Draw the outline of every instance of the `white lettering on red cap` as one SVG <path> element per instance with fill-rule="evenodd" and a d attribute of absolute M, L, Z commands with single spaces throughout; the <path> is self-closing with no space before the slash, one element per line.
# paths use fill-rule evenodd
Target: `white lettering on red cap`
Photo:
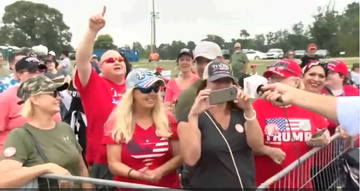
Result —
<path fill-rule="evenodd" d="M 6 157 L 11 157 L 15 155 L 16 151 L 17 150 L 13 147 L 9 147 L 7 148 L 3 151 L 3 155 Z"/>

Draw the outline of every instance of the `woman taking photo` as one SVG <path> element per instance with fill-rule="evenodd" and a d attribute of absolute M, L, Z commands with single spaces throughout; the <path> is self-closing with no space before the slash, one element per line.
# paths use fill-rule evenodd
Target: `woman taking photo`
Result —
<path fill-rule="evenodd" d="M 169 111 L 173 111 L 175 103 L 180 92 L 188 87 L 195 81 L 200 78 L 196 74 L 192 73 L 191 69 L 193 65 L 193 56 L 189 49 L 183 48 L 185 49 L 182 49 L 177 58 L 177 65 L 180 70 L 180 74 L 175 78 L 169 81 L 166 87 L 165 97 L 164 100 L 165 106 Z"/>
<path fill-rule="evenodd" d="M 263 140 L 262 133 L 256 118 L 256 114 L 251 105 L 250 97 L 238 88 L 233 77 L 230 67 L 225 63 L 215 60 L 206 66 L 204 71 L 202 83 L 199 88 L 197 97 L 192 107 L 189 111 L 185 111 L 179 116 L 178 125 L 178 131 L 181 149 L 185 164 L 191 166 L 191 175 L 189 178 L 189 188 L 255 188 L 255 171 L 252 150 L 257 150 L 263 146 Z M 237 92 L 237 100 L 209 106 L 209 97 L 210 91 L 234 87 Z"/>
<path fill-rule="evenodd" d="M 68 84 L 56 84 L 50 79 L 46 77 L 32 77 L 21 84 L 16 94 L 20 99 L 19 104 L 24 104 L 20 114 L 27 119 L 26 123 L 20 127 L 11 131 L 6 140 L 1 155 L 0 169 L 2 177 L 12 177 L 8 181 L 6 187 L 10 188 L 18 188 L 23 186 L 44 173 L 54 173 L 62 175 L 88 176 L 88 172 L 81 155 L 81 148 L 77 142 L 74 135 L 68 125 L 64 123 L 53 121 L 52 116 L 60 111 L 59 107 L 60 99 L 59 92 L 68 88 Z M 59 183 L 55 180 L 42 179 L 40 177 L 38 181 L 40 188 L 54 188 L 58 187 L 65 188 L 71 186 L 68 184 Z M 20 172 L 23 167 L 28 167 L 21 176 L 20 174 L 14 176 L 16 172 Z M 89 184 L 83 183 L 82 188 L 93 188 Z"/>
<path fill-rule="evenodd" d="M 299 158 L 315 146 L 323 146 L 329 143 L 329 133 L 327 132 L 316 138 L 311 137 L 320 129 L 326 128 L 328 124 L 325 118 L 316 114 L 293 105 L 274 105 L 266 100 L 258 99 L 253 102 L 253 106 L 257 113 L 257 118 L 263 132 L 264 141 L 265 145 L 262 151 L 255 156 L 256 172 L 256 182 L 258 186 Z M 300 66 L 295 62 L 291 60 L 279 60 L 264 73 L 264 77 L 269 79 L 269 83 L 283 83 L 295 87 L 303 89 L 303 84 L 301 80 L 302 72 Z M 281 179 L 275 184 L 289 188 L 313 188 L 311 183 L 306 184 L 306 181 L 310 180 L 310 165 L 301 166 L 301 172 L 306 178 L 300 179 L 291 175 L 286 175 L 286 179 Z M 315 88 L 315 82 L 306 85 L 313 85 Z"/>
<path fill-rule="evenodd" d="M 120 102 L 113 111 L 105 125 L 105 135 L 102 142 L 106 145 L 109 168 L 114 177 L 113 180 L 118 181 L 172 188 L 180 188 L 178 176 L 176 170 L 182 163 L 182 159 L 179 153 L 179 146 L 174 119 L 165 113 L 159 91 L 160 87 L 164 85 L 164 81 L 154 75 L 152 71 L 145 69 L 135 69 L 129 73 L 126 79 L 126 90 Z"/>

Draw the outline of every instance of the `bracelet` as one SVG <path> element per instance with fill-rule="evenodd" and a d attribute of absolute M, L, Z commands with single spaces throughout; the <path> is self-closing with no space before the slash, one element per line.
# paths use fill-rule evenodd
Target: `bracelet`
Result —
<path fill-rule="evenodd" d="M 244 117 L 246 121 L 254 121 L 255 120 L 257 115 L 256 116 L 256 112 L 257 111 L 253 110 L 254 114 L 251 118 L 246 117 L 245 112 L 244 113 Z"/>
<path fill-rule="evenodd" d="M 127 178 L 132 178 L 130 175 L 130 173 L 135 169 L 130 169 L 128 172 L 127 176 L 129 177 Z"/>

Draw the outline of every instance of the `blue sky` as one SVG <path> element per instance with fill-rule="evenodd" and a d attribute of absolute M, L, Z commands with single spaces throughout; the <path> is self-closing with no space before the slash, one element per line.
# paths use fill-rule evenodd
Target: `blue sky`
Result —
<path fill-rule="evenodd" d="M 313 23 L 312 14 L 316 13 L 318 6 L 325 6 L 330 0 L 216 0 L 155 0 L 156 12 L 159 12 L 160 17 L 157 21 L 157 44 L 174 40 L 190 41 L 191 40 L 198 42 L 208 34 L 214 34 L 222 36 L 227 40 L 239 37 L 239 31 L 244 28 L 252 35 L 282 29 L 291 29 L 292 25 L 300 21 L 306 24 Z M 86 1 L 66 0 L 32 0 L 33 2 L 44 3 L 52 7 L 56 8 L 63 13 L 65 22 L 70 28 L 73 35 L 71 44 L 76 47 L 87 26 L 88 19 L 91 15 L 101 11 L 103 5 L 107 5 L 107 12 L 106 16 L 107 24 L 100 34 L 108 33 L 112 36 L 117 46 L 130 45 L 135 41 L 138 41 L 144 45 L 151 43 L 150 32 L 150 22 L 151 0 L 99 0 L 95 1 L 91 0 Z M 355 0 L 337 0 L 335 4 L 337 10 L 343 10 L 346 5 Z M 3 15 L 5 6 L 16 1 L 14 0 L 0 0 L 0 15 Z"/>

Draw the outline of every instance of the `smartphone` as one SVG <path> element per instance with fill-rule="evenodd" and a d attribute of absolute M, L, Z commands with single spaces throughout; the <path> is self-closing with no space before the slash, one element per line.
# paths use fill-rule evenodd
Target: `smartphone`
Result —
<path fill-rule="evenodd" d="M 316 138 L 322 136 L 327 129 L 328 128 L 323 128 L 325 129 L 320 129 L 322 130 L 318 131 L 314 134 L 313 134 L 311 138 Z"/>
<path fill-rule="evenodd" d="M 61 78 L 55 78 L 51 80 L 55 83 L 64 83 L 65 82 L 65 78 L 63 77 Z"/>
<path fill-rule="evenodd" d="M 235 87 L 228 87 L 230 88 L 226 88 L 218 90 L 211 91 L 209 95 L 209 101 L 210 105 L 215 105 L 226 102 L 235 100 L 237 97 L 237 88 Z"/>

